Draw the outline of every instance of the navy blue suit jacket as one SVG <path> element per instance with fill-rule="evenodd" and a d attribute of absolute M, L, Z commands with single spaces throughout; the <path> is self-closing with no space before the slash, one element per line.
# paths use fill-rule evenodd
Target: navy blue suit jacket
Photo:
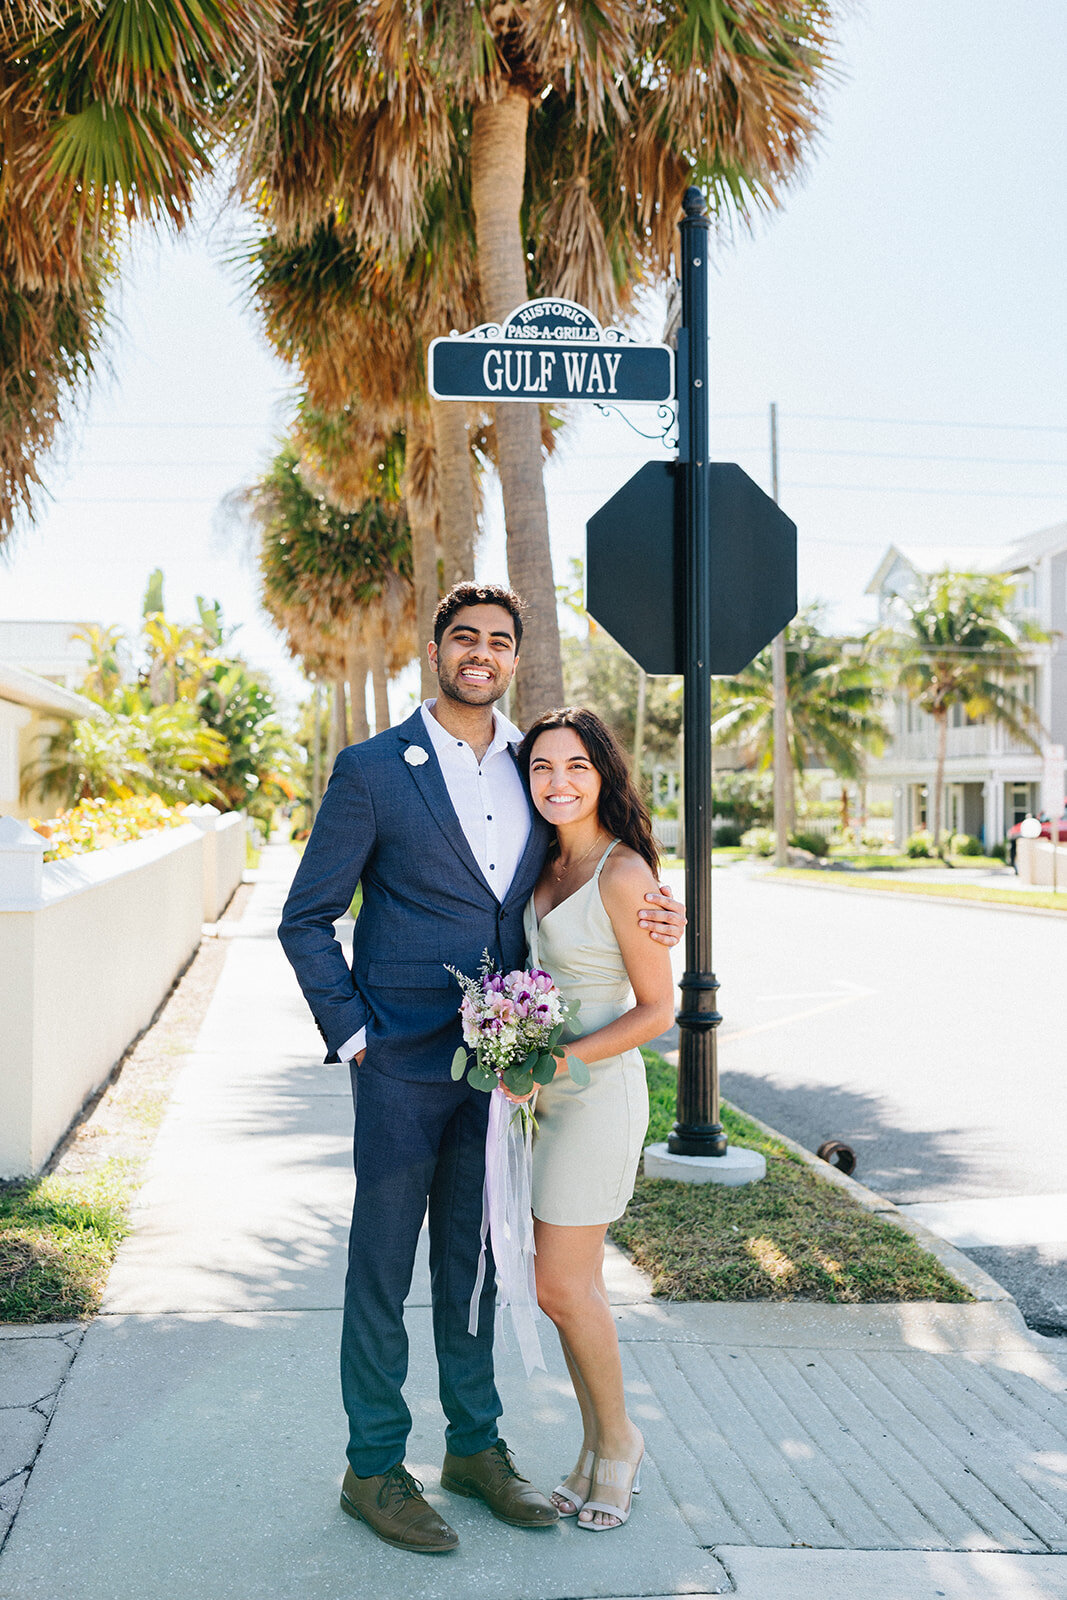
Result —
<path fill-rule="evenodd" d="M 473 976 L 485 951 L 505 970 L 524 964 L 526 948 L 522 914 L 542 866 L 551 830 L 531 806 L 532 825 L 526 847 L 502 905 L 486 882 L 467 843 L 419 710 L 403 724 L 341 751 L 284 908 L 279 936 L 333 1060 L 340 1045 L 366 1026 L 368 1058 L 384 1074 L 411 1080 L 448 1080 L 454 1050 L 461 1041 L 458 1014 L 461 992 L 445 963 Z M 332 926 L 351 904 L 358 883 L 363 894 L 349 967 Z M 415 745 L 427 753 L 426 761 L 412 765 L 403 757 Z"/>

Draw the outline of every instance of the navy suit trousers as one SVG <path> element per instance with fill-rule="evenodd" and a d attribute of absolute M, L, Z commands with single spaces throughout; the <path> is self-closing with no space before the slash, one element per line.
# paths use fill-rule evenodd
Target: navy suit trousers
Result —
<path fill-rule="evenodd" d="M 408 1369 L 408 1340 L 403 1318 L 403 1304 L 410 1286 L 418 1237 L 428 1205 L 434 1334 L 448 1450 L 461 1456 L 474 1454 L 494 1444 L 501 1407 L 494 1380 L 492 1352 L 495 1304 L 495 1271 L 489 1242 L 477 1336 L 468 1333 L 469 1309 L 478 1263 L 489 1096 L 464 1082 L 410 1082 L 377 1072 L 367 1059 L 352 1071 L 355 1124 L 354 1152 L 356 1185 L 349 1249 L 341 1353 L 342 1394 L 350 1425 L 349 1460 L 357 1476 L 379 1475 L 403 1459 L 412 1417 L 401 1393 Z"/>

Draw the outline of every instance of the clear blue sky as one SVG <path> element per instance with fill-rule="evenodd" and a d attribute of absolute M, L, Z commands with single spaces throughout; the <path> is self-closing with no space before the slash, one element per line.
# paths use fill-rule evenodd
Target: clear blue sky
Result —
<path fill-rule="evenodd" d="M 837 626 L 859 625 L 873 613 L 861 594 L 887 543 L 993 545 L 1067 519 L 1067 128 L 1062 109 L 1062 63 L 1067 55 L 1067 9 L 1062 0 L 1031 0 L 1013 9 L 985 0 L 871 0 L 850 7 L 840 27 L 841 80 L 828 96 L 822 141 L 802 185 L 752 235 L 718 247 L 712 289 L 713 452 L 768 484 L 767 411 L 773 399 L 781 412 L 781 501 L 799 525 L 801 595 L 826 599 Z M 117 300 L 111 379 L 100 381 L 47 477 L 53 498 L 35 526 L 24 528 L 0 569 L 0 617 L 72 617 L 136 626 L 146 574 L 163 566 L 171 615 L 192 615 L 194 593 L 220 598 L 247 654 L 292 692 L 298 682 L 257 608 L 254 566 L 235 531 L 220 526 L 219 499 L 252 478 L 271 454 L 287 411 L 292 376 L 265 350 L 228 259 L 238 244 L 240 222 L 206 210 L 194 237 L 139 242 Z M 654 451 L 619 422 L 584 414 L 548 471 L 556 576 L 583 547 L 585 519 Z M 503 577 L 503 545 L 498 498 L 490 492 L 479 572 Z"/>

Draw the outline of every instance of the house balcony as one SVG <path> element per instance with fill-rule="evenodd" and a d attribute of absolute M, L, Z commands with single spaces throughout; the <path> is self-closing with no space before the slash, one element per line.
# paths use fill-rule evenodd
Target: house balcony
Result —
<path fill-rule="evenodd" d="M 1033 746 L 998 725 L 981 722 L 948 729 L 946 753 L 947 760 L 1016 754 L 1038 756 Z M 894 762 L 934 761 L 937 755 L 937 730 L 931 719 L 928 726 L 896 734 L 887 755 Z"/>

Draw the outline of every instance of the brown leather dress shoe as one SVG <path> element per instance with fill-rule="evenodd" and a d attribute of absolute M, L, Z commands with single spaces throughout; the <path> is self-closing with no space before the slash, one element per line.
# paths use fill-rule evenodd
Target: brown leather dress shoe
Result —
<path fill-rule="evenodd" d="M 420 1553 L 444 1553 L 457 1547 L 459 1541 L 456 1533 L 423 1498 L 421 1485 L 399 1464 L 386 1473 L 367 1477 L 357 1477 L 349 1465 L 344 1478 L 340 1500 L 341 1508 L 350 1516 L 365 1523 L 386 1543 L 397 1548 Z"/>
<path fill-rule="evenodd" d="M 461 1457 L 447 1452 L 441 1474 L 441 1487 L 463 1496 L 482 1499 L 496 1518 L 510 1525 L 525 1528 L 550 1527 L 559 1521 L 557 1507 L 517 1471 L 504 1441 L 498 1440 L 493 1446 L 472 1456 Z"/>

